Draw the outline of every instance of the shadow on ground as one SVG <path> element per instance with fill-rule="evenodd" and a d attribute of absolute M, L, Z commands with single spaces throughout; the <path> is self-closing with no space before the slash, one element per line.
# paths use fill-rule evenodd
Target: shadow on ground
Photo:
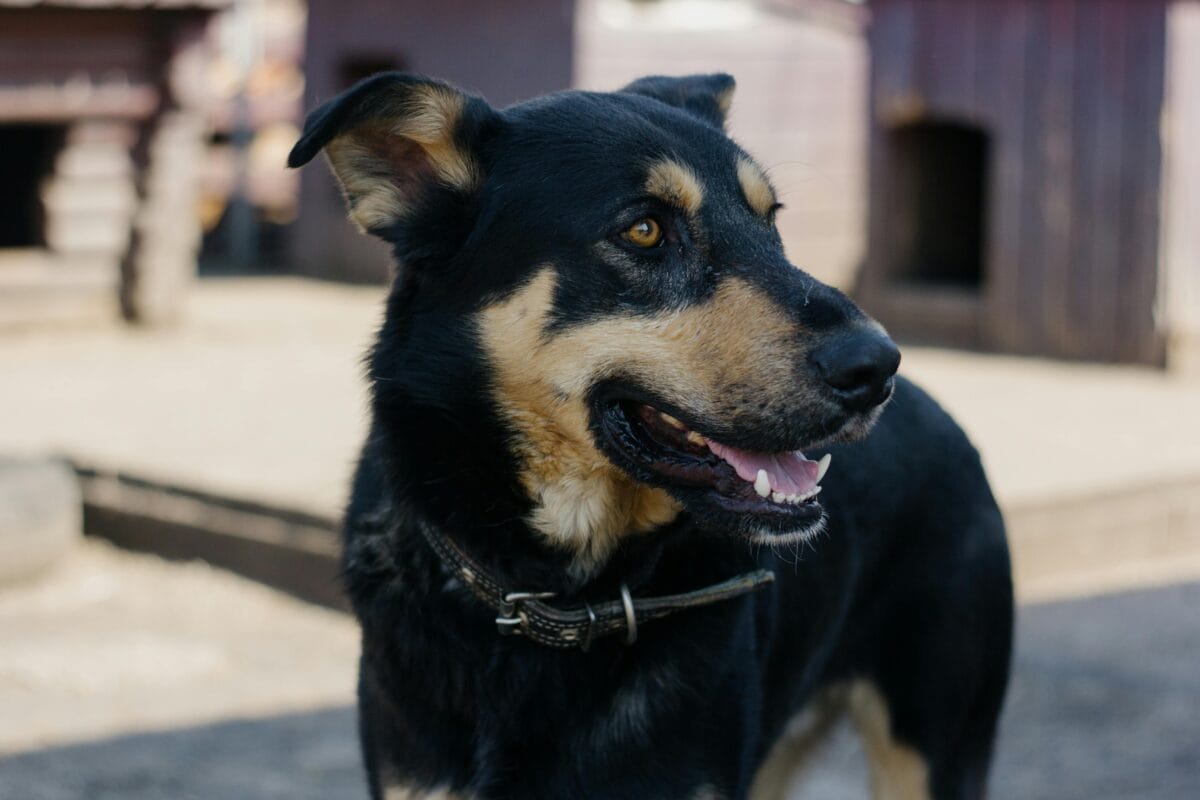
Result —
<path fill-rule="evenodd" d="M 1200 671 L 1196 668 L 1200 646 L 1200 587 L 1199 583 L 1022 608 L 1020 619 L 1019 650 L 994 773 L 992 797 L 1000 800 L 1134 798 L 1154 800 L 1200 797 Z M 336 709 L 117 738 L 0 758 L 0 796 L 29 800 L 203 798 L 330 800 L 364 797 L 351 708 Z M 850 734 L 841 729 L 795 796 L 837 800 L 866 797 L 862 761 Z"/>
<path fill-rule="evenodd" d="M 0 797 L 29 800 L 273 800 L 332 800 L 367 797 L 360 767 L 353 708 L 339 708 L 253 720 L 240 720 L 177 730 L 120 737 L 91 743 L 49 749 L 0 759 Z"/>

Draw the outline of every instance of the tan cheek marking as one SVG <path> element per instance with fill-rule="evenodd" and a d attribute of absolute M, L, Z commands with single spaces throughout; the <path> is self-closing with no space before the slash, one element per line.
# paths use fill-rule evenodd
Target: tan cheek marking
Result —
<path fill-rule="evenodd" d="M 863 740 L 870 767 L 872 796 L 876 800 L 926 800 L 930 798 L 928 767 L 923 757 L 913 748 L 896 740 L 892 734 L 890 715 L 886 702 L 876 687 L 865 681 L 858 681 L 851 686 L 848 699 L 852 717 Z"/>
<path fill-rule="evenodd" d="M 559 337 L 544 340 L 545 319 L 552 302 L 555 279 L 553 268 L 545 268 L 522 291 L 482 312 L 479 323 L 480 334 L 494 368 L 496 401 L 517 435 L 512 444 L 522 463 L 521 481 L 535 505 L 529 522 L 551 541 L 574 552 L 574 571 L 585 575 L 607 559 L 623 533 L 648 531 L 672 520 L 681 508 L 665 491 L 634 483 L 597 450 L 588 429 L 589 413 L 581 389 L 586 389 L 582 373 L 587 367 L 561 361 L 569 347 L 563 347 Z"/>
<path fill-rule="evenodd" d="M 687 166 L 670 159 L 666 159 L 653 164 L 648 172 L 645 187 L 646 192 L 668 204 L 681 209 L 691 215 L 696 215 L 704 201 L 704 188 L 698 176 Z"/>
<path fill-rule="evenodd" d="M 738 160 L 737 169 L 737 176 L 746 200 L 759 216 L 767 217 L 776 202 L 776 197 L 762 169 L 752 161 L 743 158 Z"/>
<path fill-rule="evenodd" d="M 547 336 L 542 335 L 553 297 L 555 273 L 547 266 L 523 290 L 483 311 L 478 328 L 494 368 L 496 400 L 519 436 L 514 444 L 523 462 L 523 483 L 536 505 L 531 522 L 550 539 L 575 550 L 581 565 L 594 565 L 606 558 L 623 533 L 649 530 L 674 518 L 680 506 L 663 491 L 632 482 L 594 446 L 585 394 L 598 381 L 618 375 L 640 382 L 700 419 L 717 415 L 730 385 L 761 387 L 762 395 L 782 400 L 796 389 L 791 377 L 800 346 L 797 328 L 770 298 L 740 279 L 725 280 L 709 302 L 659 315 L 610 317 Z"/>
<path fill-rule="evenodd" d="M 422 181 L 432 179 L 466 191 L 478 186 L 480 175 L 474 160 L 456 145 L 454 135 L 462 115 L 465 101 L 463 97 L 437 87 L 422 86 L 379 112 L 377 122 L 365 124 L 338 137 L 326 146 L 326 155 L 346 197 L 351 219 L 363 232 L 390 224 L 405 214 Z"/>

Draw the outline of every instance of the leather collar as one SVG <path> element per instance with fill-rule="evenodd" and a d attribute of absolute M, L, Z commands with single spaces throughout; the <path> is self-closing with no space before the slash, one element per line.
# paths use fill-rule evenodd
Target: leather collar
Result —
<path fill-rule="evenodd" d="M 508 590 L 473 559 L 452 539 L 424 521 L 418 521 L 418 526 L 426 540 L 448 569 L 483 603 L 498 612 L 495 622 L 500 635 L 518 635 L 550 648 L 588 650 L 594 639 L 624 631 L 626 645 L 636 641 L 639 625 L 674 613 L 731 599 L 761 589 L 775 580 L 774 572 L 763 569 L 747 572 L 725 581 L 688 592 L 657 597 L 633 598 L 623 583 L 619 599 L 593 606 L 585 602 L 582 607 L 562 608 L 551 603 L 555 593 Z"/>

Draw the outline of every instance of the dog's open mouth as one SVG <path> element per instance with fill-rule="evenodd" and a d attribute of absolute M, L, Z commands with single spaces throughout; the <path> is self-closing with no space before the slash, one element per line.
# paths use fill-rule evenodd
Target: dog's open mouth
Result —
<path fill-rule="evenodd" d="M 608 446 L 638 477 L 663 486 L 684 501 L 701 498 L 721 510 L 750 518 L 770 528 L 761 532 L 794 534 L 817 523 L 824 514 L 817 499 L 821 489 L 820 482 L 831 462 L 830 454 L 818 460 L 809 459 L 801 451 L 759 452 L 739 449 L 703 435 L 669 414 L 647 404 L 630 400 L 604 401 L 598 408 L 601 433 Z"/>

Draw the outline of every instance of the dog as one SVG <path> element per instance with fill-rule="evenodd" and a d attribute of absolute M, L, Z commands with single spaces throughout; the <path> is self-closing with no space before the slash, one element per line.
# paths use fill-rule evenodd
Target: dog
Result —
<path fill-rule="evenodd" d="M 312 112 L 288 162 L 297 168 L 324 151 L 357 227 L 388 242 L 398 264 L 379 335 L 368 357 L 372 420 L 345 512 L 345 587 L 363 631 L 358 690 L 361 745 L 372 798 L 638 798 L 692 800 L 782 797 L 808 743 L 845 711 L 862 733 L 875 798 L 980 798 L 983 794 L 1010 663 L 1013 603 L 1005 528 L 975 450 L 946 412 L 896 372 L 901 354 L 886 333 L 848 298 L 788 262 L 774 221 L 781 204 L 763 168 L 724 133 L 735 81 L 727 74 L 643 78 L 614 93 L 558 92 L 500 110 L 443 82 L 391 72 L 367 79 Z"/>

